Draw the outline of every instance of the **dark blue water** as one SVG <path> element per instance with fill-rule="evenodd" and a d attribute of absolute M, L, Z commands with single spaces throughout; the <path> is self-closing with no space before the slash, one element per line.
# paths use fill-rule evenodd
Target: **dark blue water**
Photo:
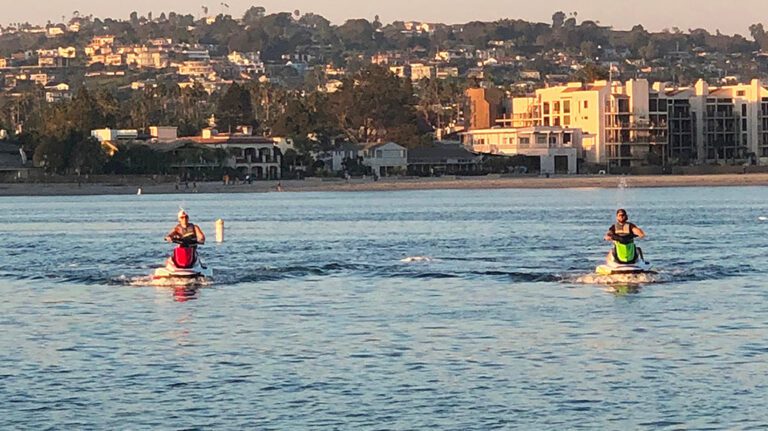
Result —
<path fill-rule="evenodd" d="M 767 287 L 768 189 L 762 188 L 623 189 L 444 191 L 223 195 L 0 198 L 0 295 L 0 429 L 667 429 L 760 429 L 768 427 L 764 396 L 768 390 L 768 292 Z M 160 239 L 172 226 L 179 206 L 184 206 L 210 237 L 202 253 L 217 275 L 205 286 L 153 286 L 148 276 L 170 250 Z M 608 248 L 601 239 L 619 205 L 649 234 L 641 245 L 660 273 L 640 280 L 611 280 L 591 275 Z M 214 244 L 213 220 L 225 219 L 227 242 Z"/>

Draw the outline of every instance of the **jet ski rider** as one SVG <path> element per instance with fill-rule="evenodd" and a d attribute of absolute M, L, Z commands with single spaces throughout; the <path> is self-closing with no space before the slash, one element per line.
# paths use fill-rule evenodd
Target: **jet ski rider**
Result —
<path fill-rule="evenodd" d="M 169 242 L 175 239 L 183 241 L 188 246 L 194 246 L 198 244 L 203 245 L 205 242 L 205 236 L 201 229 L 196 225 L 189 222 L 189 217 L 185 210 L 181 209 L 178 214 L 178 219 L 179 223 L 165 236 L 164 240 Z"/>
<path fill-rule="evenodd" d="M 628 221 L 628 216 L 626 210 L 622 209 L 618 209 L 616 213 L 616 223 L 610 227 L 603 240 L 614 242 L 614 246 L 611 252 L 615 260 L 620 263 L 632 263 L 636 262 L 638 256 L 643 260 L 642 250 L 639 247 L 635 248 L 634 238 L 642 239 L 645 235 L 644 231 L 634 224 Z"/>

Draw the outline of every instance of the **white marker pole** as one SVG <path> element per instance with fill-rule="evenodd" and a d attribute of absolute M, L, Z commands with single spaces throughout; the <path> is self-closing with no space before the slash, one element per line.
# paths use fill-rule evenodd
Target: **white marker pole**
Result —
<path fill-rule="evenodd" d="M 216 242 L 221 243 L 224 241 L 224 222 L 222 219 L 218 219 L 215 223 L 216 238 Z"/>

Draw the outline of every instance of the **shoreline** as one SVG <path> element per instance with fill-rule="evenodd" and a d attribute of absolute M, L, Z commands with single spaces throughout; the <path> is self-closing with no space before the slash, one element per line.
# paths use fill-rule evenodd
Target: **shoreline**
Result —
<path fill-rule="evenodd" d="M 768 173 L 751 173 L 745 174 L 691 175 L 608 176 L 604 175 L 595 176 L 511 177 L 490 176 L 476 177 L 454 177 L 383 179 L 376 181 L 370 179 L 353 179 L 349 181 L 334 178 L 330 179 L 311 178 L 304 180 L 284 180 L 279 182 L 284 192 L 335 192 L 378 191 L 469 189 L 531 189 L 610 188 L 707 187 L 761 186 L 768 186 Z M 136 195 L 140 187 L 143 194 L 244 193 L 264 193 L 277 191 L 278 181 L 257 181 L 250 184 L 235 184 L 225 185 L 220 182 L 197 183 L 195 189 L 192 182 L 187 187 L 173 183 L 119 182 L 117 178 L 115 182 L 83 183 L 79 185 L 75 183 L 0 183 L 0 196 L 68 196 L 91 195 Z"/>

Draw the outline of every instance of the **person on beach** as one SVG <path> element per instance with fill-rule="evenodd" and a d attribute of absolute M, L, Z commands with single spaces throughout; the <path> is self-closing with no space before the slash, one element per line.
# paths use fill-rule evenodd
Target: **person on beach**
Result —
<path fill-rule="evenodd" d="M 192 242 L 193 239 L 196 244 L 205 244 L 205 236 L 201 229 L 196 225 L 189 222 L 189 217 L 185 210 L 181 209 L 178 214 L 178 224 L 165 236 L 164 240 L 170 242 L 175 239 L 179 240 Z"/>
<path fill-rule="evenodd" d="M 610 227 L 604 237 L 604 240 L 614 242 L 614 246 L 611 252 L 617 261 L 623 263 L 634 263 L 638 256 L 644 260 L 641 248 L 635 247 L 634 238 L 642 239 L 645 235 L 644 231 L 636 225 L 628 221 L 628 216 L 625 209 L 619 208 L 616 213 L 616 223 Z"/>

